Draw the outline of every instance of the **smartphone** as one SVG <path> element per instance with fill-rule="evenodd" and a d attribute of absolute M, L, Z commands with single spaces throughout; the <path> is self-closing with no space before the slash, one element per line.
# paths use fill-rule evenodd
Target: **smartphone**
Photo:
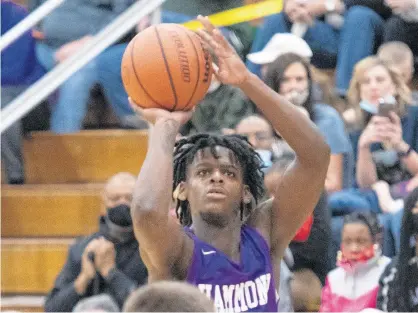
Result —
<path fill-rule="evenodd" d="M 391 111 L 396 112 L 396 108 L 397 104 L 395 99 L 392 96 L 391 98 L 381 99 L 379 100 L 378 113 L 379 116 L 390 117 L 390 113 Z"/>

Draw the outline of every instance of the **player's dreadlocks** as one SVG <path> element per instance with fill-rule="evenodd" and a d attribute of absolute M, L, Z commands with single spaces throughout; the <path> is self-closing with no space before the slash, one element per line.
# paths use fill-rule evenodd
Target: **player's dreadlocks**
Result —
<path fill-rule="evenodd" d="M 209 134 L 198 134 L 185 138 L 181 139 L 176 143 L 174 153 L 174 166 L 173 189 L 174 191 L 179 183 L 186 180 L 187 167 L 193 160 L 197 152 L 204 148 L 209 148 L 214 157 L 218 159 L 218 155 L 215 149 L 216 146 L 222 146 L 231 150 L 239 162 L 243 170 L 243 183 L 249 187 L 250 191 L 256 202 L 263 196 L 264 190 L 264 176 L 262 170 L 262 161 L 245 137 L 237 135 L 224 135 L 224 136 Z M 187 226 L 191 226 L 192 220 L 188 200 L 182 201 L 178 200 L 176 206 L 176 213 L 182 225 Z M 245 206 L 241 203 L 240 211 L 241 219 L 243 219 Z"/>
<path fill-rule="evenodd" d="M 415 248 L 411 248 L 411 237 L 417 233 L 416 226 L 413 222 L 412 211 L 415 206 L 415 204 L 418 200 L 418 188 L 415 188 L 408 196 L 405 201 L 403 218 L 402 219 L 402 223 L 400 243 L 400 249 L 397 262 L 397 272 L 394 279 L 393 288 L 388 289 L 391 294 L 388 295 L 387 311 L 390 312 L 394 311 L 401 312 L 412 312 L 412 305 L 409 298 L 410 294 L 410 290 L 414 290 L 417 281 L 416 277 L 411 277 L 409 265 L 410 260 L 415 256 Z"/>

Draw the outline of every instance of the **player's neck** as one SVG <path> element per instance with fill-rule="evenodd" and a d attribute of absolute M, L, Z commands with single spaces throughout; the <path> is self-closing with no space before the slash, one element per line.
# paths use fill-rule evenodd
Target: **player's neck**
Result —
<path fill-rule="evenodd" d="M 240 262 L 240 253 L 239 249 L 240 245 L 241 225 L 241 221 L 237 222 L 235 221 L 230 223 L 222 228 L 217 227 L 209 224 L 202 220 L 197 220 L 193 222 L 193 229 L 196 236 L 200 239 L 226 254 L 230 259 L 236 262 Z"/>

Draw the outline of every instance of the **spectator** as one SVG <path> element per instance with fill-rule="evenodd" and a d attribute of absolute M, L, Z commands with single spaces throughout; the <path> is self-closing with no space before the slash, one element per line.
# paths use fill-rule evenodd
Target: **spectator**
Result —
<path fill-rule="evenodd" d="M 410 92 L 398 73 L 376 57 L 368 57 L 360 62 L 356 67 L 348 95 L 350 103 L 357 115 L 357 131 L 353 132 L 352 136 L 357 158 L 356 177 L 358 186 L 362 189 L 351 189 L 332 194 L 329 198 L 329 205 L 334 215 L 343 215 L 355 211 L 372 211 L 379 214 L 381 211 L 376 194 L 372 189 L 373 184 L 381 180 L 386 181 L 391 186 L 408 181 L 414 175 L 418 174 L 418 136 L 415 130 L 418 125 L 417 108 L 409 105 L 410 101 Z M 387 99 L 392 96 L 396 101 L 396 112 L 391 112 L 390 117 L 376 116 L 380 99 Z"/>
<path fill-rule="evenodd" d="M 130 6 L 133 0 L 96 0 L 92 1 L 81 0 L 66 1 L 48 15 L 40 25 L 45 38 L 37 44 L 36 50 L 39 61 L 46 69 L 50 70 L 55 66 L 75 54 L 82 46 L 87 44 L 97 32 L 101 30 L 121 13 Z M 58 100 L 52 111 L 51 122 L 51 130 L 58 133 L 66 133 L 79 131 L 82 127 L 82 122 L 87 110 L 87 103 L 91 88 L 98 80 L 96 61 L 94 59 L 75 73 L 63 83 L 59 90 Z M 43 0 L 34 2 L 45 2 Z"/>
<path fill-rule="evenodd" d="M 141 259 L 137 242 L 134 236 L 129 206 L 132 200 L 132 195 L 136 179 L 133 175 L 126 173 L 119 173 L 109 179 L 104 189 L 103 199 L 106 210 L 100 218 L 99 231 L 89 236 L 81 238 L 70 248 L 66 264 L 57 278 L 53 289 L 47 297 L 45 304 L 45 312 L 58 311 L 71 311 L 80 300 L 100 294 L 106 294 L 111 296 L 118 308 L 122 308 L 124 301 L 133 290 L 147 281 L 147 271 Z"/>
<path fill-rule="evenodd" d="M 196 287 L 184 282 L 164 281 L 159 281 L 161 282 L 152 283 L 139 289 L 132 293 L 125 303 L 123 311 L 126 312 L 214 312 L 215 308 L 213 302 L 203 293 Z"/>
<path fill-rule="evenodd" d="M 376 299 L 378 291 L 378 281 L 381 274 L 391 259 L 381 255 L 380 243 L 381 235 L 381 228 L 376 215 L 372 214 L 357 213 L 353 213 L 345 217 L 342 235 L 341 251 L 337 263 L 337 268 L 330 272 L 327 276 L 326 284 L 322 291 L 321 307 L 320 312 L 357 312 L 363 309 L 376 307 Z"/>
<path fill-rule="evenodd" d="M 392 260 L 385 270 L 380 279 L 379 283 L 380 287 L 376 307 L 386 312 L 418 312 L 418 217 L 418 188 L 415 188 L 407 198 L 405 202 L 405 208 L 402 221 L 401 239 L 401 243 L 399 255 Z"/>
<path fill-rule="evenodd" d="M 316 103 L 312 102 L 312 87 L 313 83 L 310 70 L 309 64 L 304 58 L 292 53 L 288 53 L 280 56 L 272 63 L 268 67 L 265 79 L 266 84 L 271 88 L 286 98 L 292 103 L 302 109 L 317 126 L 331 149 L 331 158 L 326 180 L 325 187 L 328 192 L 334 192 L 351 186 L 351 180 L 353 169 L 352 150 L 348 136 L 345 130 L 343 121 L 336 110 L 326 104 Z"/>
<path fill-rule="evenodd" d="M 272 36 L 276 33 L 298 32 L 306 41 L 313 51 L 312 64 L 320 68 L 330 68 L 336 66 L 336 86 L 339 93 L 344 95 L 349 85 L 353 68 L 358 61 L 374 52 L 374 48 L 379 42 L 383 28 L 383 17 L 387 16 L 390 12 L 380 0 L 367 1 L 363 0 L 326 0 L 313 0 L 309 1 L 287 0 L 283 12 L 266 18 L 264 23 L 257 33 L 251 51 L 256 52 L 262 50 Z M 248 60 L 247 65 L 252 72 L 259 74 L 260 67 Z M 299 27 L 304 30 L 295 31 Z"/>
<path fill-rule="evenodd" d="M 385 23 L 383 38 L 384 42 L 397 41 L 401 41 L 407 44 L 413 52 L 416 57 L 418 56 L 418 44 L 417 40 L 418 26 L 418 0 L 385 0 L 385 2 L 392 10 L 393 14 Z"/>
<path fill-rule="evenodd" d="M 414 56 L 410 48 L 405 43 L 397 41 L 388 42 L 380 46 L 378 50 L 377 56 L 384 61 L 389 65 L 400 71 L 402 77 L 407 85 L 410 85 L 414 74 Z M 418 91 L 414 90 L 416 91 L 412 91 L 412 104 L 418 105 Z"/>
<path fill-rule="evenodd" d="M 37 61 L 35 53 L 35 42 L 32 36 L 31 29 L 1 52 L 1 108 L 4 108 L 29 86 L 41 77 L 45 72 Z M 21 153 L 22 137 L 22 125 L 21 121 L 17 121 L 1 134 L 1 157 L 6 173 L 7 182 L 11 184 L 22 184 L 24 181 L 24 175 L 23 162 Z M 21 6 L 9 1 L 1 0 L 1 33 L 2 35 L 12 28 L 27 16 L 27 11 Z"/>

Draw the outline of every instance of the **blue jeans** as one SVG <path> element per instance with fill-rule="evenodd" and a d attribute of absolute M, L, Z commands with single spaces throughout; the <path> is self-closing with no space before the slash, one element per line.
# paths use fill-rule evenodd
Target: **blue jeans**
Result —
<path fill-rule="evenodd" d="M 134 113 L 129 104 L 128 100 L 128 96 L 124 88 L 121 76 L 121 63 L 124 52 L 128 44 L 119 44 L 109 48 L 96 58 L 97 69 L 98 71 L 98 82 L 102 85 L 104 93 L 119 118 L 134 114 Z"/>
<path fill-rule="evenodd" d="M 83 120 L 87 111 L 87 104 L 89 97 L 91 88 L 97 80 L 97 73 L 95 60 L 93 60 L 76 72 L 63 83 L 59 89 L 58 100 L 52 107 L 51 118 L 51 131 L 58 133 L 67 133 L 76 132 L 82 129 Z M 54 57 L 56 50 L 44 44 L 38 43 L 36 46 L 36 51 L 39 62 L 48 70 L 51 70 L 56 64 Z"/>
<path fill-rule="evenodd" d="M 331 210 L 332 216 L 337 216 L 349 214 L 353 212 L 372 212 L 379 213 L 381 212 L 376 193 L 370 189 L 355 189 L 353 188 L 335 192 L 329 195 L 328 202 L 328 206 Z"/>
<path fill-rule="evenodd" d="M 383 31 L 383 20 L 374 10 L 361 6 L 353 6 L 346 12 L 343 26 L 340 30 L 322 21 L 316 20 L 313 26 L 309 28 L 304 37 L 314 53 L 312 60 L 312 64 L 320 68 L 327 68 L 334 67 L 336 62 L 336 87 L 342 94 L 347 90 L 351 79 L 353 68 L 357 62 L 373 53 Z M 261 51 L 275 33 L 286 33 L 290 31 L 291 27 L 291 23 L 285 13 L 282 13 L 268 17 L 265 21 L 262 27 L 257 31 L 251 51 L 251 52 Z M 253 72 L 260 75 L 260 66 L 247 61 L 248 68 Z"/>

